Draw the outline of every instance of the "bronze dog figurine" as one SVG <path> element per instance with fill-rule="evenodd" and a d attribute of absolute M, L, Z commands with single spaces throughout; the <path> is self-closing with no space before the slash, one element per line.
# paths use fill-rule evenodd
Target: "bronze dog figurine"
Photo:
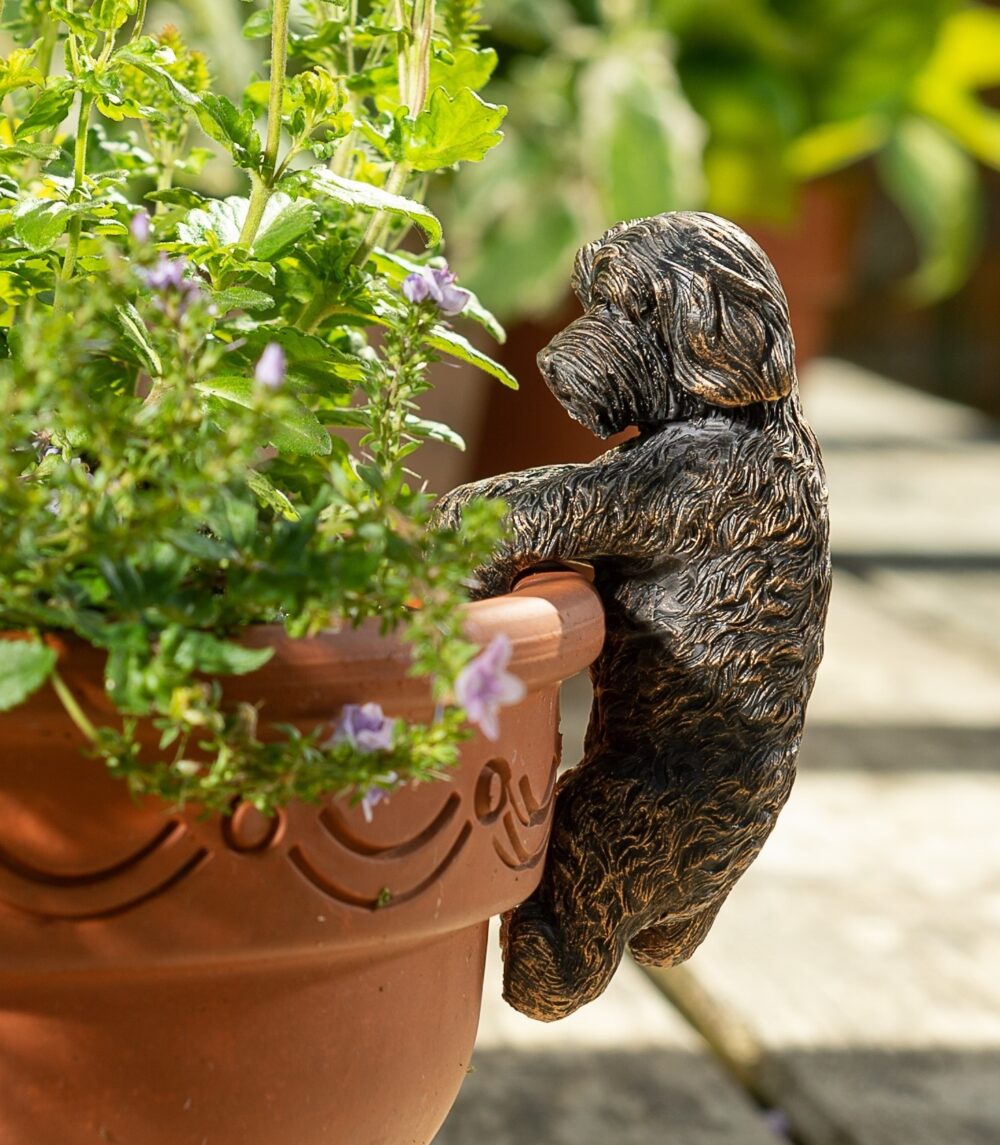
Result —
<path fill-rule="evenodd" d="M 603 438 L 634 424 L 640 435 L 588 464 L 538 468 L 462 486 L 441 499 L 440 521 L 457 526 L 463 503 L 477 495 L 501 497 L 509 504 L 510 541 L 480 573 L 480 596 L 506 592 L 521 573 L 547 561 L 589 561 L 607 613 L 607 642 L 591 671 L 595 696 L 582 762 L 559 781 L 550 851 L 540 889 L 504 919 L 505 997 L 518 1009 L 543 1021 L 562 1017 L 603 992 L 628 944 L 639 962 L 668 966 L 687 958 L 702 941 L 727 894 L 758 853 L 790 791 L 806 706 L 820 659 L 830 577 L 825 483 L 818 446 L 800 411 L 786 300 L 776 274 L 760 248 L 734 224 L 705 213 L 670 213 L 617 226 L 578 253 L 572 284 L 586 311 L 540 353 L 538 362 L 547 384 L 569 414 Z"/>

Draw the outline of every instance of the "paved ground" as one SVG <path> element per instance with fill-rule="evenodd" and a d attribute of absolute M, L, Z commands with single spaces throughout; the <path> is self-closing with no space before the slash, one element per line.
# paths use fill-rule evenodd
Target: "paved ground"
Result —
<path fill-rule="evenodd" d="M 435 1145 L 801 1145 L 997 1145 L 1000 1141 L 1000 611 L 1000 439 L 992 425 L 966 410 L 913 393 L 840 362 L 815 365 L 805 380 L 806 403 L 828 459 L 836 572 L 826 658 L 813 701 L 796 790 L 761 858 L 732 895 L 709 939 L 687 966 L 649 978 L 628 964 L 603 998 L 564 1023 L 544 1027 L 519 1017 L 499 1000 L 496 960 L 490 967 L 475 1068 Z M 567 757 L 587 703 L 576 685 L 567 705 Z"/>

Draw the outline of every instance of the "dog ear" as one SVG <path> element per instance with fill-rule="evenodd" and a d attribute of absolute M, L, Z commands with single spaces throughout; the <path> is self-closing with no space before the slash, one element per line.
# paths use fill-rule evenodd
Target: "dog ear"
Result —
<path fill-rule="evenodd" d="M 773 267 L 760 247 L 734 224 L 708 214 L 682 213 L 663 216 L 672 232 L 669 251 L 661 264 L 656 302 L 663 334 L 671 350 L 674 379 L 682 388 L 713 406 L 732 407 L 780 400 L 791 392 L 795 383 L 794 347 L 785 296 Z"/>
<path fill-rule="evenodd" d="M 585 309 L 591 304 L 591 291 L 595 259 L 602 248 L 636 225 L 634 220 L 621 222 L 608 229 L 599 240 L 586 244 L 577 251 L 571 276 L 571 287 Z"/>

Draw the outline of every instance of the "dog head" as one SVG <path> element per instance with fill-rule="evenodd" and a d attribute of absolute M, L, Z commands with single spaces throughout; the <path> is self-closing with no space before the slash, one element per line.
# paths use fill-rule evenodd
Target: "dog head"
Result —
<path fill-rule="evenodd" d="M 676 419 L 702 404 L 730 408 L 777 401 L 788 395 L 795 386 L 794 349 L 785 296 L 771 264 L 759 246 L 734 224 L 708 213 L 674 212 L 618 225 L 578 252 L 572 282 L 586 312 L 542 349 L 537 360 L 547 384 L 570 415 L 603 438 L 633 425 L 648 429 Z"/>

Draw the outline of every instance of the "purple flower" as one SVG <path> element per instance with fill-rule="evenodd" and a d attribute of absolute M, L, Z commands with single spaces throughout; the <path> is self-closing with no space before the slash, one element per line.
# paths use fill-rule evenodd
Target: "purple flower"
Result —
<path fill-rule="evenodd" d="M 283 384 L 286 373 L 286 357 L 282 348 L 277 342 L 270 342 L 265 347 L 256 365 L 254 374 L 255 380 L 258 384 L 274 389 L 278 388 Z"/>
<path fill-rule="evenodd" d="M 426 300 L 431 292 L 428 280 L 422 273 L 414 272 L 407 275 L 402 282 L 402 292 L 408 301 L 414 304 L 418 304 Z"/>
<path fill-rule="evenodd" d="M 160 296 L 156 303 L 164 310 L 169 302 L 175 303 L 179 313 L 183 314 L 192 301 L 202 293 L 196 282 L 185 277 L 188 262 L 183 258 L 171 259 L 162 251 L 157 262 L 151 269 L 140 272 L 147 287 Z"/>
<path fill-rule="evenodd" d="M 370 786 L 362 797 L 361 804 L 362 812 L 367 822 L 372 822 L 373 816 L 373 809 L 379 804 L 389 799 L 389 794 L 384 786 Z M 379 783 L 387 785 L 395 785 L 399 779 L 398 774 L 394 771 L 390 771 L 375 778 Z"/>
<path fill-rule="evenodd" d="M 149 214 L 144 210 L 139 210 L 132 218 L 130 224 L 130 232 L 133 239 L 138 243 L 143 244 L 149 241 L 151 234 L 151 224 Z"/>
<path fill-rule="evenodd" d="M 357 750 L 365 753 L 392 748 L 394 721 L 384 715 L 382 708 L 378 703 L 367 703 L 362 705 L 352 704 L 345 704 L 331 738 L 327 742 L 327 746 L 348 742 Z"/>
<path fill-rule="evenodd" d="M 424 268 L 420 271 L 411 273 L 404 278 L 401 289 L 403 294 L 411 303 L 418 304 L 431 299 L 445 315 L 453 316 L 459 313 L 467 304 L 471 296 L 470 292 L 454 285 L 456 276 L 447 267 L 443 268 Z"/>
<path fill-rule="evenodd" d="M 455 698 L 465 710 L 470 721 L 478 725 L 489 740 L 497 740 L 499 733 L 499 710 L 501 706 L 518 703 L 525 695 L 524 683 L 506 670 L 512 654 L 511 642 L 505 634 L 498 634 L 490 644 L 461 671 L 455 683 Z"/>

